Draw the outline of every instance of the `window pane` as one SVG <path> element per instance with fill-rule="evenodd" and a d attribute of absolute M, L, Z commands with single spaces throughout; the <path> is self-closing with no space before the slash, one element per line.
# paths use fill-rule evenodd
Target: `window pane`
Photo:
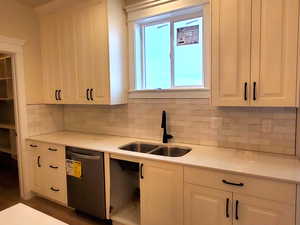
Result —
<path fill-rule="evenodd" d="M 170 23 L 162 23 L 164 24 L 159 24 L 145 27 L 144 34 L 144 44 L 145 44 L 144 48 L 145 60 L 144 64 L 145 82 L 145 89 L 168 88 L 172 87 L 171 86 L 170 54 Z"/>
<path fill-rule="evenodd" d="M 174 78 L 175 86 L 204 86 L 203 76 L 204 78 L 203 69 L 203 21 L 202 17 L 176 22 L 174 24 Z"/>

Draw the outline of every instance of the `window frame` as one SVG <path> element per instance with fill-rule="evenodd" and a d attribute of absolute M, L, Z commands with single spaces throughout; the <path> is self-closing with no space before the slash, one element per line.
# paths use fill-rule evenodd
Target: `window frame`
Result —
<path fill-rule="evenodd" d="M 211 51 L 214 49 L 211 49 L 211 0 L 163 0 L 161 1 L 141 2 L 141 3 L 130 5 L 125 8 L 127 12 L 128 32 L 128 73 L 129 77 L 128 94 L 128 98 L 133 99 L 157 98 L 162 99 L 171 99 L 169 98 L 178 99 L 207 99 L 211 98 Z M 140 40 L 139 24 L 143 23 L 150 22 L 150 18 L 154 18 L 154 17 L 162 19 L 170 16 L 181 15 L 183 10 L 192 13 L 202 10 L 204 21 L 205 38 L 204 42 L 205 54 L 204 58 L 205 82 L 205 87 L 201 88 L 191 88 L 193 87 L 170 89 L 146 89 L 142 90 L 139 85 L 140 81 L 137 75 L 140 71 L 140 67 L 139 62 L 135 61 L 136 57 L 141 56 L 141 52 L 137 45 Z"/>
<path fill-rule="evenodd" d="M 140 82 L 141 82 L 139 90 L 157 90 L 155 89 L 150 89 L 146 88 L 145 55 L 145 29 L 146 27 L 164 23 L 169 23 L 170 25 L 170 77 L 171 83 L 169 88 L 162 90 L 169 90 L 196 88 L 201 89 L 206 87 L 206 75 L 204 65 L 205 59 L 205 47 L 202 48 L 203 62 L 203 66 L 202 70 L 203 74 L 202 81 L 203 85 L 199 84 L 200 85 L 186 85 L 176 86 L 175 83 L 175 49 L 174 44 L 175 38 L 174 27 L 174 23 L 186 20 L 190 20 L 198 18 L 202 18 L 203 22 L 202 31 L 202 35 L 203 45 L 205 45 L 205 25 L 203 13 L 203 10 L 199 10 L 198 12 L 190 13 L 186 13 L 182 15 L 171 16 L 163 19 L 155 19 L 149 22 L 142 23 L 138 23 L 140 35 L 140 42 L 135 44 L 140 44 L 141 57 L 136 57 L 134 61 L 140 61 L 141 68 L 140 69 L 140 73 L 136 73 L 135 76 L 140 76 Z"/>

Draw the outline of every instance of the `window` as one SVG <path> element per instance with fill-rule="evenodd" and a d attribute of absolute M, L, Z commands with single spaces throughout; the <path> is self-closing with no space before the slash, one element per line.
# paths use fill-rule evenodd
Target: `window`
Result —
<path fill-rule="evenodd" d="M 136 43 L 136 49 L 140 49 L 140 54 L 136 54 L 136 63 L 141 67 L 136 74 L 136 89 L 140 90 L 163 89 L 198 88 L 205 88 L 205 82 L 204 55 L 204 22 L 200 12 L 187 15 L 174 16 L 148 22 L 138 24 L 139 28 L 140 41 Z"/>

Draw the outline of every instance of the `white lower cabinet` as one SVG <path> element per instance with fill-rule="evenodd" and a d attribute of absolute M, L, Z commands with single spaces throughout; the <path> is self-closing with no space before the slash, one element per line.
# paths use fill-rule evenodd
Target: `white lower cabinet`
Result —
<path fill-rule="evenodd" d="M 33 172 L 34 176 L 32 188 L 34 192 L 51 200 L 53 200 L 62 204 L 67 205 L 67 188 L 66 179 L 65 156 L 65 150 L 64 146 L 48 144 L 44 143 L 32 142 L 28 143 L 28 149 L 33 150 Z"/>
<path fill-rule="evenodd" d="M 275 225 L 295 225 L 296 217 L 296 185 L 257 178 L 227 174 L 220 172 L 195 168 L 185 167 L 184 172 L 184 225 Z M 252 185 L 256 184 L 256 188 Z"/>
<path fill-rule="evenodd" d="M 140 181 L 141 189 L 141 225 L 183 225 L 183 167 L 178 165 L 172 164 L 155 162 L 151 161 L 143 161 L 141 165 L 141 177 Z"/>
<path fill-rule="evenodd" d="M 187 225 L 232 225 L 232 193 L 224 191 L 216 190 L 209 188 L 204 187 L 190 184 L 186 184 L 184 187 L 184 224 Z"/>
<path fill-rule="evenodd" d="M 274 201 L 265 200 L 257 198 L 242 195 L 234 194 L 234 208 L 235 214 L 233 220 L 233 225 L 295 225 L 295 207 L 291 205 L 283 204 L 278 203 Z"/>

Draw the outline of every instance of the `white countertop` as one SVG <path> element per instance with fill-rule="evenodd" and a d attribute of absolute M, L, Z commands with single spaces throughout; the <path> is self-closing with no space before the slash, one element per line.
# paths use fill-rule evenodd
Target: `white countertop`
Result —
<path fill-rule="evenodd" d="M 68 224 L 62 222 L 36 210 L 29 207 L 23 204 L 20 203 L 16 205 L 0 212 L 0 224 L 3 225 L 66 225 Z"/>
<path fill-rule="evenodd" d="M 190 147 L 194 150 L 182 157 L 167 157 L 141 153 L 125 151 L 118 148 L 121 146 L 136 141 L 157 143 L 159 142 L 140 139 L 106 135 L 102 135 L 88 134 L 76 132 L 60 131 L 62 132 L 57 132 L 28 138 L 28 140 L 44 142 L 93 150 L 148 159 L 180 164 L 189 166 L 193 166 L 211 169 L 221 170 L 227 172 L 242 174 L 271 179 L 292 183 L 300 184 L 300 160 L 292 157 L 278 156 L 280 155 L 230 149 L 217 147 L 183 144 L 175 143 L 178 145 Z"/>

